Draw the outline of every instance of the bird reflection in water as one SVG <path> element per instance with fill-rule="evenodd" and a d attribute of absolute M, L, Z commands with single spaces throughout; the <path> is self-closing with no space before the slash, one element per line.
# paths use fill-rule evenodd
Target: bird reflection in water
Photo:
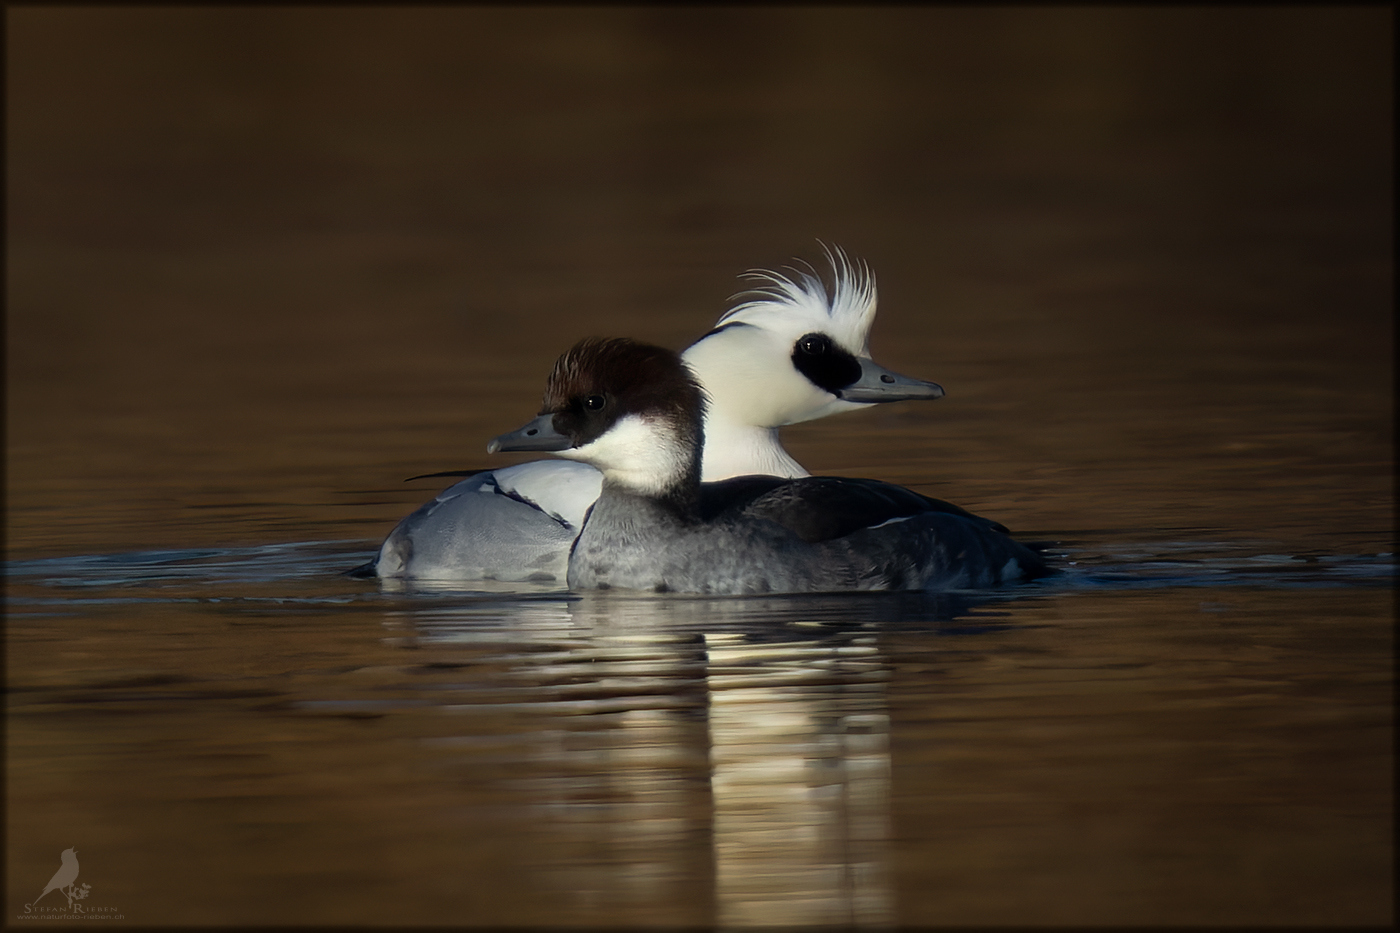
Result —
<path fill-rule="evenodd" d="M 945 597 L 899 596 L 788 597 L 767 599 L 660 599 L 611 595 L 530 601 L 412 612 L 420 646 L 470 646 L 486 652 L 472 701 L 452 708 L 465 713 L 525 715 L 520 734 L 529 750 L 512 763 L 509 781 L 538 815 L 539 884 L 571 894 L 579 922 L 605 915 L 616 923 L 674 924 L 891 926 L 896 920 L 888 866 L 890 757 L 886 667 L 880 657 L 878 627 L 943 620 L 967 610 L 968 604 Z"/>
<path fill-rule="evenodd" d="M 723 925 L 882 925 L 893 921 L 885 864 L 888 833 L 889 750 L 884 671 L 873 634 L 854 634 L 838 640 L 797 640 L 775 644 L 752 644 L 740 633 L 707 633 L 710 744 L 718 921 Z"/>

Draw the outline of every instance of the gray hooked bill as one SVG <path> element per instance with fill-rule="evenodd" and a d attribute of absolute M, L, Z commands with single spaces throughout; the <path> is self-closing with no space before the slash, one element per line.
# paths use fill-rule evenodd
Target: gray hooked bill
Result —
<path fill-rule="evenodd" d="M 857 381 L 838 390 L 835 394 L 841 399 L 852 402 L 875 403 L 908 400 L 930 400 L 943 397 L 945 393 L 943 388 L 938 384 L 902 375 L 883 368 L 870 359 L 863 357 L 858 359 L 861 367 L 861 376 Z"/>
<path fill-rule="evenodd" d="M 487 446 L 487 453 L 507 451 L 560 451 L 574 446 L 571 437 L 560 433 L 553 426 L 554 413 L 547 413 L 539 416 L 519 429 L 499 436 L 490 441 Z"/>

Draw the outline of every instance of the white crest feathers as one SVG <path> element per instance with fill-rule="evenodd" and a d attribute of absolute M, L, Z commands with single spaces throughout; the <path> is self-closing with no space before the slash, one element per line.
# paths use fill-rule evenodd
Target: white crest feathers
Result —
<path fill-rule="evenodd" d="M 749 298 L 730 310 L 719 319 L 717 326 L 733 323 L 749 323 L 763 326 L 765 318 L 781 318 L 785 329 L 791 328 L 794 317 L 811 319 L 813 328 L 827 332 L 849 351 L 859 356 L 869 356 L 868 340 L 877 307 L 877 291 L 874 276 L 863 261 L 850 259 L 840 247 L 822 245 L 833 274 L 832 290 L 829 295 L 825 284 L 810 266 L 805 269 L 786 267 L 791 275 L 769 270 L 751 270 L 742 277 L 764 283 L 738 294 L 734 298 Z"/>

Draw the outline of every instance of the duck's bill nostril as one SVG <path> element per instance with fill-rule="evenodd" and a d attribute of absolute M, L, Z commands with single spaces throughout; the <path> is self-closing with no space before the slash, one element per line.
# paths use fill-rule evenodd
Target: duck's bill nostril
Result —
<path fill-rule="evenodd" d="M 513 432 L 499 436 L 489 443 L 487 449 L 489 453 L 505 451 L 539 450 L 546 451 L 562 451 L 574 446 L 571 437 L 559 433 L 553 425 L 553 413 L 545 413 Z"/>
<path fill-rule="evenodd" d="M 905 376 L 885 369 L 866 356 L 859 359 L 861 373 L 858 380 L 833 392 L 837 397 L 847 401 L 861 403 L 872 403 L 920 399 L 935 399 L 944 396 L 944 390 L 937 384 Z"/>

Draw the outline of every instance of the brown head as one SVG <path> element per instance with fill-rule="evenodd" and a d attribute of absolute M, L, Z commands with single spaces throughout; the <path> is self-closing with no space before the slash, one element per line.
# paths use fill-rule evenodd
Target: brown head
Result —
<path fill-rule="evenodd" d="M 558 359 L 549 378 L 540 415 L 521 429 L 493 440 L 487 450 L 549 450 L 566 457 L 591 463 L 603 472 L 606 480 L 646 495 L 663 496 L 698 484 L 700 456 L 703 443 L 704 394 L 688 367 L 674 351 L 624 338 L 593 338 L 584 339 Z"/>

